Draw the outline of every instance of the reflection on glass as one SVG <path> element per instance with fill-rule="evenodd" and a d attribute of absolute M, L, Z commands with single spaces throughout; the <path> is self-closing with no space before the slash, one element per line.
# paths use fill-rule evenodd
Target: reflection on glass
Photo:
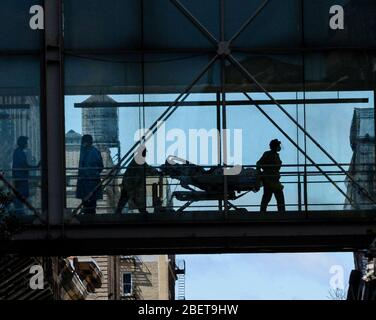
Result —
<path fill-rule="evenodd" d="M 76 192 L 76 197 L 82 200 L 82 214 L 96 214 L 97 200 L 103 199 L 100 175 L 103 169 L 103 160 L 100 151 L 93 146 L 93 137 L 88 134 L 82 135 L 79 161 L 78 176 Z"/>
<path fill-rule="evenodd" d="M 239 93 L 228 93 L 227 120 L 228 138 L 227 161 L 224 160 L 224 143 L 217 129 L 218 122 L 217 95 L 194 93 L 164 122 L 159 125 L 155 131 L 148 131 L 159 117 L 169 110 L 168 104 L 177 96 L 168 94 L 95 96 L 70 96 L 66 98 L 67 135 L 66 140 L 68 208 L 75 209 L 82 203 L 77 199 L 79 184 L 86 178 L 93 179 L 81 200 L 87 201 L 98 192 L 103 192 L 103 197 L 97 197 L 96 213 L 124 215 L 134 213 L 201 212 L 219 212 L 225 208 L 234 212 L 294 212 L 353 209 L 368 209 L 373 206 L 374 172 L 373 168 L 374 136 L 373 94 L 369 92 L 295 92 L 274 94 L 286 113 L 271 103 L 264 94 L 252 93 L 252 103 Z M 82 169 L 86 165 L 79 165 L 79 159 L 83 157 L 81 142 L 83 135 L 91 135 L 95 146 L 103 160 L 103 172 L 97 171 L 94 176 L 83 178 Z M 234 175 L 224 177 L 223 163 L 230 165 L 241 164 L 243 169 Z M 276 139 L 281 146 L 265 153 L 270 141 Z M 139 140 L 148 153 L 133 148 Z M 273 150 L 277 157 L 267 157 Z M 238 137 L 233 133 L 237 130 L 242 134 Z M 255 105 L 266 112 L 267 118 Z M 80 213 L 85 213 L 86 204 Z M 136 162 L 138 156 L 142 162 Z M 175 164 L 171 167 L 171 158 Z"/>
<path fill-rule="evenodd" d="M 375 121 L 373 108 L 355 108 L 351 127 L 350 138 L 350 143 L 353 154 L 349 168 L 349 172 L 354 181 L 346 178 L 347 191 L 349 196 L 352 200 L 352 204 L 347 200 L 345 208 L 358 209 L 371 209 L 375 207 L 375 204 L 373 200 L 375 196 L 376 186 L 374 161 L 375 159 L 375 130 L 374 125 Z"/>
<path fill-rule="evenodd" d="M 41 208 L 41 189 L 40 165 L 41 153 L 40 149 L 41 143 L 40 136 L 39 101 L 38 97 L 2 95 L 0 99 L 0 136 L 2 137 L 0 157 L 0 171 L 4 180 L 1 185 L 1 192 L 10 192 L 13 202 L 8 206 L 9 212 L 20 216 L 32 214 Z"/>
<path fill-rule="evenodd" d="M 357 102 L 314 105 L 306 105 L 306 121 L 307 131 L 313 135 L 315 139 L 324 150 L 335 159 L 336 163 L 332 161 L 311 141 L 305 137 L 303 141 L 306 145 L 307 151 L 312 157 L 315 162 L 321 164 L 321 168 L 325 171 L 333 182 L 318 172 L 317 168 L 310 167 L 307 171 L 308 186 L 307 187 L 308 209 L 313 210 L 338 210 L 367 208 L 363 205 L 371 203 L 373 191 L 366 185 L 367 175 L 373 175 L 373 170 L 367 165 L 374 157 L 372 148 L 366 147 L 364 138 L 368 134 L 368 146 L 374 143 L 373 100 L 373 92 L 333 92 L 331 93 L 308 93 L 307 98 L 320 96 L 324 98 L 345 99 L 367 98 L 368 102 L 364 103 Z M 367 131 L 366 135 L 361 137 L 361 130 Z M 362 175 L 362 170 L 366 175 Z"/>
<path fill-rule="evenodd" d="M 15 197 L 14 203 L 15 211 L 16 215 L 24 215 L 25 213 L 24 202 L 27 201 L 30 196 L 30 171 L 33 169 L 38 169 L 40 165 L 40 161 L 37 165 L 31 165 L 32 159 L 31 161 L 32 156 L 30 152 L 28 152 L 28 142 L 29 138 L 25 136 L 20 136 L 17 140 L 17 147 L 13 153 L 12 170 L 12 177 L 14 182 L 14 186 L 18 192 L 21 197 Z"/>

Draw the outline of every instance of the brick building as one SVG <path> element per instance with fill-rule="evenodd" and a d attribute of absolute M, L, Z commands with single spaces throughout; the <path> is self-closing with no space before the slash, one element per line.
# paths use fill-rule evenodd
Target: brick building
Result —
<path fill-rule="evenodd" d="M 92 257 L 97 263 L 103 275 L 101 288 L 96 289 L 95 293 L 88 295 L 87 300 L 175 300 L 175 283 L 177 279 L 175 260 L 175 256 L 163 255 L 137 256 L 133 255 L 131 256 L 94 256 Z"/>

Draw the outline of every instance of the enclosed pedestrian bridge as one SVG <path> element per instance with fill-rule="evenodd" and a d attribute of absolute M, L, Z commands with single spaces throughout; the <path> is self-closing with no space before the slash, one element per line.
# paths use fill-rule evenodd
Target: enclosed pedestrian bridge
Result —
<path fill-rule="evenodd" d="M 0 251 L 34 255 L 188 253 L 354 251 L 368 248 L 376 236 L 375 120 L 376 2 L 369 0 L 106 0 L 33 0 L 1 1 L 0 23 Z M 4 17 L 12 14 L 12 24 Z"/>

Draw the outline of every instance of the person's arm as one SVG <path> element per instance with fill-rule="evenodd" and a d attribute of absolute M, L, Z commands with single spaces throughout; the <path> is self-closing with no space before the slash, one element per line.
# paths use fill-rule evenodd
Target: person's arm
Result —
<path fill-rule="evenodd" d="M 262 167 L 264 163 L 265 159 L 265 152 L 261 158 L 260 158 L 256 164 L 256 168 L 258 173 L 262 173 Z"/>
<path fill-rule="evenodd" d="M 41 164 L 41 161 L 39 161 L 37 165 L 29 165 L 28 163 L 28 167 L 32 169 L 36 169 L 40 168 Z"/>
<path fill-rule="evenodd" d="M 159 176 L 159 174 L 160 174 L 158 170 L 147 164 L 145 164 L 146 168 L 146 175 L 149 176 Z"/>
<path fill-rule="evenodd" d="M 280 177 L 280 171 L 282 167 L 282 162 L 278 154 L 278 162 L 276 166 L 276 170 L 278 171 L 278 177 Z"/>
<path fill-rule="evenodd" d="M 28 162 L 30 158 L 28 160 L 28 157 L 25 152 L 23 152 L 25 156 L 24 159 L 26 169 L 27 168 L 32 169 L 36 169 L 40 167 L 40 165 L 41 161 L 39 161 L 37 165 L 28 164 L 30 163 Z"/>

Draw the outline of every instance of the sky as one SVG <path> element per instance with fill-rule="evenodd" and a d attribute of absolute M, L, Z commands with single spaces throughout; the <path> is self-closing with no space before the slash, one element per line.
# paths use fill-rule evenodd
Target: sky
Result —
<path fill-rule="evenodd" d="M 334 253 L 303 253 L 298 254 L 249 254 L 227 255 L 183 255 L 176 258 L 186 260 L 186 299 L 191 300 L 299 300 L 327 300 L 331 298 L 329 292 L 333 275 L 343 276 L 343 283 L 334 282 L 339 288 L 347 286 L 349 274 L 354 267 L 352 254 Z"/>
<path fill-rule="evenodd" d="M 351 253 L 316 253 L 314 254 L 250 254 L 228 255 L 183 255 L 176 258 L 186 260 L 186 298 L 202 300 L 211 299 L 281 300 L 310 299 L 326 300 L 329 296 L 333 269 L 342 270 L 340 287 L 346 288 L 349 274 L 353 267 L 353 257 Z M 303 125 L 305 111 L 307 129 L 314 137 L 338 162 L 348 164 L 352 156 L 349 137 L 354 108 L 366 108 L 373 105 L 373 95 L 369 92 L 322 92 L 307 94 L 306 98 L 326 98 L 365 97 L 369 98 L 369 103 L 358 104 L 312 105 L 302 106 L 285 106 L 286 110 Z M 228 128 L 242 130 L 242 145 L 237 145 L 240 141 L 233 139 L 230 152 L 235 154 L 238 147 L 242 152 L 241 159 L 243 165 L 254 165 L 263 152 L 267 150 L 269 141 L 275 138 L 282 140 L 283 148 L 281 152 L 281 158 L 284 164 L 305 163 L 302 155 L 297 156 L 297 149 L 254 108 L 248 107 L 231 107 L 228 111 Z M 166 108 L 157 107 L 143 109 L 136 107 L 126 107 L 119 110 L 119 131 L 122 155 L 133 145 L 135 133 L 145 122 L 146 128 L 150 126 Z M 188 133 L 189 129 L 207 129 L 216 128 L 215 107 L 182 107 L 166 123 L 166 132 L 178 128 Z M 313 210 L 324 209 L 343 209 L 344 198 L 336 189 L 323 178 L 311 178 L 320 183 L 310 183 L 308 187 L 309 208 Z M 297 132 L 296 126 L 272 104 L 262 107 L 302 148 L 304 144 L 303 134 Z M 65 101 L 66 109 L 66 131 L 72 129 L 81 133 L 81 110 L 74 107 L 74 103 L 82 102 L 89 96 L 67 96 Z M 297 210 L 297 177 L 284 177 L 286 203 L 288 210 Z M 234 202 L 237 205 L 257 212 L 262 193 L 250 194 Z M 149 155 L 148 163 L 154 165 L 162 164 L 169 153 L 168 147 L 172 145 L 174 141 L 166 142 L 166 150 L 157 149 Z M 331 163 L 312 143 L 307 141 L 307 153 L 318 163 Z M 110 96 L 119 102 L 138 101 L 138 96 Z M 301 93 L 294 94 L 281 93 L 274 96 L 278 99 L 303 98 Z M 164 101 L 173 101 L 173 96 L 160 96 L 148 96 L 146 99 L 158 99 Z M 187 159 L 192 156 L 188 144 L 181 156 Z M 207 100 L 214 96 L 201 94 L 189 98 Z M 197 149 L 198 164 L 207 165 L 214 159 L 209 156 L 209 163 L 200 163 L 200 150 Z M 233 93 L 227 98 L 240 100 L 245 98 Z M 338 179 L 340 187 L 346 190 L 343 176 Z M 262 94 L 253 94 L 254 99 L 266 99 Z M 210 146 L 217 152 L 215 143 Z"/>

